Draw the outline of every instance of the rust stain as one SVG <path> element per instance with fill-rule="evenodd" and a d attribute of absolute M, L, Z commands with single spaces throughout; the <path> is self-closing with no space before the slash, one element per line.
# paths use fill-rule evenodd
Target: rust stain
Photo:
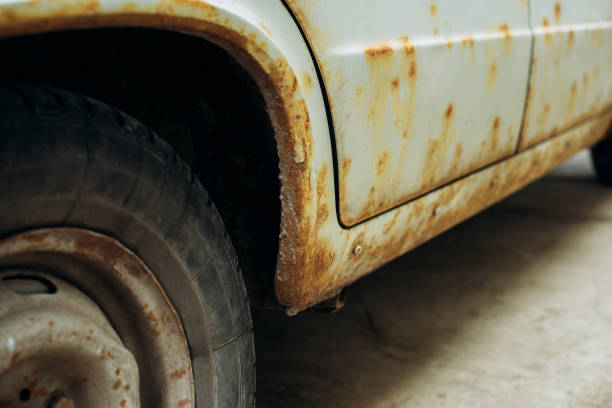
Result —
<path fill-rule="evenodd" d="M 598 48 L 603 45 L 604 41 L 604 31 L 602 27 L 598 27 L 592 31 L 591 34 L 591 44 L 593 47 Z"/>
<path fill-rule="evenodd" d="M 363 87 L 362 85 L 358 85 L 355 90 L 355 100 L 358 106 L 363 106 L 363 101 L 362 97 L 363 93 Z"/>
<path fill-rule="evenodd" d="M 495 118 L 492 126 L 493 130 L 497 131 L 499 128 L 500 119 L 499 116 L 496 116 Z"/>
<path fill-rule="evenodd" d="M 382 155 L 378 157 L 378 159 L 376 165 L 376 171 L 378 176 L 381 176 L 387 172 L 388 168 L 389 153 L 388 151 L 384 151 Z"/>
<path fill-rule="evenodd" d="M 562 12 L 561 5 L 558 1 L 554 6 L 554 12 L 555 20 L 558 25 L 561 24 L 561 16 Z"/>
<path fill-rule="evenodd" d="M 436 17 L 437 15 L 438 9 L 436 5 L 437 4 L 432 3 L 430 6 L 430 16 L 432 17 Z"/>
<path fill-rule="evenodd" d="M 549 20 L 545 17 L 543 17 L 541 23 L 542 27 L 547 28 L 550 26 Z"/>
<path fill-rule="evenodd" d="M 399 39 L 403 49 L 406 56 L 412 56 L 416 53 L 416 49 L 414 45 L 408 36 L 401 36 Z"/>
<path fill-rule="evenodd" d="M 302 77 L 302 81 L 304 85 L 304 90 L 306 94 L 308 94 L 312 91 L 313 87 L 313 83 L 312 78 L 307 72 L 303 72 L 301 76 Z"/>
<path fill-rule="evenodd" d="M 452 39 L 448 36 L 446 36 L 445 39 L 445 44 L 448 50 L 451 51 L 453 47 L 453 43 Z"/>
<path fill-rule="evenodd" d="M 433 33 L 434 35 L 438 35 L 439 33 L 439 29 L 438 27 L 434 27 Z"/>
<path fill-rule="evenodd" d="M 367 88 L 356 90 L 356 98 L 361 102 L 369 104 L 363 108 L 368 112 L 366 133 L 370 143 L 373 159 L 371 165 L 374 174 L 385 179 L 380 182 L 387 188 L 391 188 L 401 181 L 401 177 L 388 171 L 391 153 L 382 150 L 382 135 L 388 120 L 389 111 L 391 112 L 393 128 L 405 141 L 410 139 L 418 70 L 416 47 L 407 36 L 399 36 L 399 42 L 400 46 L 396 51 L 386 44 L 382 44 L 367 50 L 366 57 L 371 70 Z M 388 204 L 385 200 L 385 193 L 376 191 L 370 191 L 360 213 L 366 215 L 381 211 Z M 344 177 L 341 176 L 339 190 L 343 192 Z M 345 203 L 341 202 L 341 208 L 345 208 Z M 345 197 L 341 192 L 340 197 Z"/>
<path fill-rule="evenodd" d="M 455 151 L 453 155 L 453 159 L 451 165 L 449 173 L 455 175 L 459 174 L 459 167 L 463 152 L 463 147 L 461 142 L 458 142 L 455 148 Z"/>
<path fill-rule="evenodd" d="M 487 80 L 487 90 L 490 91 L 494 88 L 497 78 L 497 65 L 496 61 L 494 61 L 490 64 L 489 68 Z"/>
<path fill-rule="evenodd" d="M 351 166 L 351 162 L 352 162 L 350 158 L 345 158 L 343 161 L 342 165 L 342 169 L 344 172 L 348 172 L 349 171 Z"/>
<path fill-rule="evenodd" d="M 569 29 L 568 36 L 568 44 L 569 46 L 573 45 L 574 39 L 574 33 L 573 29 Z"/>
<path fill-rule="evenodd" d="M 104 259 L 106 264 L 111 265 L 116 264 L 119 258 L 123 257 L 124 253 L 123 249 L 119 247 L 112 242 L 108 241 L 102 241 L 96 237 L 87 235 L 83 235 L 78 237 L 75 243 L 75 249 L 79 252 L 85 254 L 99 254 Z"/>
<path fill-rule="evenodd" d="M 183 378 L 186 372 L 185 369 L 180 369 L 182 370 L 175 370 L 171 372 L 170 377 L 173 380 L 179 380 Z"/>
<path fill-rule="evenodd" d="M 412 60 L 411 62 L 410 60 L 409 71 L 409 78 L 414 80 L 415 78 L 416 80 L 417 72 L 417 68 L 416 61 Z"/>
<path fill-rule="evenodd" d="M 364 52 L 365 54 L 368 58 L 375 59 L 381 57 L 388 57 L 392 55 L 394 51 L 392 47 L 386 44 L 381 44 L 381 45 L 373 47 L 366 48 Z"/>
<path fill-rule="evenodd" d="M 511 40 L 511 32 L 509 27 L 507 23 L 504 23 L 498 27 L 498 30 L 503 33 L 505 39 L 507 40 Z"/>
<path fill-rule="evenodd" d="M 449 104 L 446 109 L 444 115 L 447 120 L 450 120 L 453 116 L 453 112 L 454 108 L 452 103 L 449 103 Z"/>
<path fill-rule="evenodd" d="M 568 101 L 567 110 L 567 116 L 569 117 L 573 111 L 576 103 L 577 93 L 577 86 L 576 82 L 573 82 L 570 88 L 570 93 Z"/>
<path fill-rule="evenodd" d="M 326 222 L 329 215 L 329 210 L 327 204 L 327 187 L 328 183 L 327 179 L 328 175 L 328 171 L 327 164 L 323 164 L 323 165 L 319 171 L 317 178 L 317 216 L 315 226 L 315 231 L 318 231 L 325 222 Z"/>
<path fill-rule="evenodd" d="M 383 229 L 383 235 L 386 235 L 392 230 L 396 223 L 399 215 L 399 212 L 395 212 L 395 213 L 390 222 L 386 223 Z"/>
<path fill-rule="evenodd" d="M 112 388 L 115 390 L 119 389 L 120 388 L 122 384 L 122 380 L 121 379 L 117 379 L 113 384 Z"/>
<path fill-rule="evenodd" d="M 428 141 L 427 152 L 424 165 L 422 171 L 421 190 L 428 190 L 436 185 L 438 180 L 441 178 L 440 175 L 445 173 L 444 165 L 447 158 L 447 152 L 454 137 L 454 133 L 452 130 L 452 124 L 454 117 L 454 107 L 452 103 L 448 103 L 443 115 L 443 124 L 441 133 L 439 137 Z"/>
<path fill-rule="evenodd" d="M 398 79 L 397 77 L 393 79 L 391 83 L 391 87 L 393 90 L 397 90 L 399 86 L 399 77 Z"/>
<path fill-rule="evenodd" d="M 494 119 L 491 129 L 490 138 L 489 153 L 489 157 L 494 157 L 496 152 L 497 152 L 499 140 L 499 136 L 500 118 L 501 117 L 497 116 Z"/>
<path fill-rule="evenodd" d="M 547 128 L 547 124 L 550 111 L 550 106 L 549 104 L 545 104 L 542 109 L 541 113 L 537 116 L 536 123 L 538 127 L 538 133 L 542 134 L 543 133 L 545 132 Z"/>
<path fill-rule="evenodd" d="M 182 399 L 181 401 L 180 399 L 178 406 L 179 408 L 183 408 L 187 406 L 192 404 L 191 400 L 189 399 Z"/>
<path fill-rule="evenodd" d="M 468 36 L 463 38 L 462 39 L 462 46 L 469 46 L 472 51 L 473 51 L 475 42 L 473 37 L 472 36 Z"/>
<path fill-rule="evenodd" d="M 125 407 L 126 403 L 126 400 L 124 399 L 123 398 L 120 402 L 120 406 L 123 407 Z"/>
<path fill-rule="evenodd" d="M 152 330 L 155 336 L 159 336 L 161 334 L 160 323 L 158 318 L 154 312 L 154 311 L 150 310 L 146 315 L 146 319 L 150 321 L 152 325 Z"/>

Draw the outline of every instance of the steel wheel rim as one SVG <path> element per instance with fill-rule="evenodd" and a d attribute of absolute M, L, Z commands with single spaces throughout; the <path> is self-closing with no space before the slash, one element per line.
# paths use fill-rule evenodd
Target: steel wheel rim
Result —
<path fill-rule="evenodd" d="M 87 230 L 75 228 L 50 228 L 23 232 L 0 241 L 0 352 L 0 401 L 20 401 L 24 407 L 100 406 L 119 406 L 124 407 L 141 406 L 176 407 L 194 407 L 194 382 L 189 349 L 179 316 L 152 272 L 138 256 L 113 238 Z M 92 374 L 110 372 L 115 376 L 105 375 L 95 394 L 82 376 L 66 375 L 65 367 L 46 367 L 49 372 L 44 379 L 32 377 L 40 368 L 34 362 L 48 361 L 48 351 L 66 348 L 73 344 L 72 354 L 54 354 L 63 357 L 59 361 L 88 361 L 88 357 L 96 357 L 106 365 L 98 371 L 91 365 Z M 39 285 L 26 280 L 48 282 L 57 289 L 57 293 L 19 294 L 20 285 Z M 21 371 L 21 386 L 2 387 L 7 378 L 25 368 L 33 373 L 26 379 Z M 54 337 L 55 345 L 30 338 L 29 343 L 24 336 L 33 332 Z M 17 303 L 21 314 L 17 318 L 7 303 Z M 18 395 L 24 389 L 30 393 L 29 404 L 24 406 L 23 395 Z M 64 378 L 61 388 L 48 378 Z M 13 330 L 2 330 L 2 323 L 13 323 Z M 32 311 L 38 312 L 34 320 L 29 320 Z M 6 282 L 20 278 L 26 282 Z M 102 349 L 111 354 L 103 358 Z M 56 318 L 48 312 L 53 308 Z M 121 356 L 116 363 L 112 357 Z M 28 317 L 23 310 L 31 310 Z M 22 329 L 14 330 L 15 324 Z M 130 356 L 135 363 L 130 365 Z"/>

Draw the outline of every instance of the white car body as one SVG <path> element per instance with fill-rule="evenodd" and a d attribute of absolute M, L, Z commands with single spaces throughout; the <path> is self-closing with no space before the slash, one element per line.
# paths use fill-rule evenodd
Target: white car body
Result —
<path fill-rule="evenodd" d="M 469 3 L 446 0 L 429 2 L 348 0 L 211 0 L 206 2 L 198 0 L 0 0 L 0 34 L 4 37 L 78 28 L 134 26 L 174 30 L 200 36 L 225 48 L 247 69 L 262 90 L 275 131 L 280 163 L 282 213 L 277 268 L 274 283 L 277 301 L 292 314 L 337 294 L 343 287 L 494 203 L 541 176 L 584 147 L 590 147 L 603 137 L 612 117 L 612 2 L 605 0 L 475 0 Z"/>

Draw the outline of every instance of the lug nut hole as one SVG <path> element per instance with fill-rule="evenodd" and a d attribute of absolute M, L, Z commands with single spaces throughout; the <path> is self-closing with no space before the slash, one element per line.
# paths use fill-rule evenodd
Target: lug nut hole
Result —
<path fill-rule="evenodd" d="M 18 274 L 20 275 L 11 275 L 3 277 L 2 278 L 3 283 L 11 290 L 17 294 L 22 295 L 53 294 L 57 292 L 57 288 L 50 280 L 37 276 Z"/>
<path fill-rule="evenodd" d="M 19 397 L 20 401 L 24 402 L 28 401 L 30 397 L 30 393 L 29 389 L 25 388 L 19 392 Z"/>

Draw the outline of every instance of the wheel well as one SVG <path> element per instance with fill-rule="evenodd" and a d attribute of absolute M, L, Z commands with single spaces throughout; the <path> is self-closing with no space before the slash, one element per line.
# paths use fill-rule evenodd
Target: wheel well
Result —
<path fill-rule="evenodd" d="M 48 85 L 87 95 L 122 110 L 148 126 L 171 144 L 200 178 L 220 213 L 236 250 L 246 281 L 251 301 L 258 305 L 274 305 L 273 282 L 278 250 L 280 222 L 280 188 L 278 158 L 273 132 L 263 99 L 255 83 L 241 66 L 223 49 L 202 39 L 184 34 L 156 29 L 132 28 L 99 29 L 55 32 L 0 40 L 0 74 L 3 81 L 20 81 Z"/>

